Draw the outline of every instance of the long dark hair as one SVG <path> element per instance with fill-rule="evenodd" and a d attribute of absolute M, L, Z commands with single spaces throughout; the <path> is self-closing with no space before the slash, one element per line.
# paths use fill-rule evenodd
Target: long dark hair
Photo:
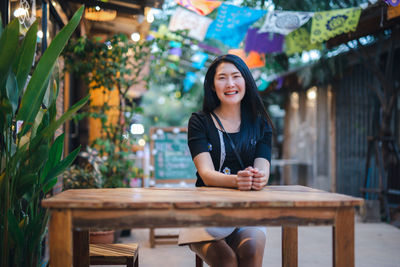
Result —
<path fill-rule="evenodd" d="M 214 77 L 216 72 L 216 68 L 223 62 L 234 64 L 238 70 L 239 70 L 245 81 L 245 94 L 241 102 L 241 131 L 243 134 L 240 142 L 237 147 L 245 148 L 252 136 L 254 136 L 258 139 L 261 130 L 253 126 L 260 125 L 256 122 L 261 119 L 265 122 L 273 129 L 273 125 L 271 119 L 266 110 L 257 90 L 257 86 L 253 77 L 249 69 L 243 60 L 238 56 L 230 54 L 226 54 L 218 57 L 212 62 L 206 74 L 204 82 L 203 112 L 207 113 L 211 113 L 214 109 L 220 105 L 220 101 L 218 98 L 214 88 Z"/>

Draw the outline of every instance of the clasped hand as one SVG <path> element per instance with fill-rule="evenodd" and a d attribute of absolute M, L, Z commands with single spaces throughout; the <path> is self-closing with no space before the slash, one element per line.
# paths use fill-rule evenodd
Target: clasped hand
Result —
<path fill-rule="evenodd" d="M 247 167 L 246 169 L 238 172 L 237 175 L 236 182 L 239 190 L 245 191 L 248 190 L 260 190 L 265 186 L 267 182 L 267 178 L 265 172 L 252 167 Z"/>

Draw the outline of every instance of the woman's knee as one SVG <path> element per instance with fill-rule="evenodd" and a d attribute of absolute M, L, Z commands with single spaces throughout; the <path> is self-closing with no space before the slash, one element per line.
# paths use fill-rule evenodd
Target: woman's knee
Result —
<path fill-rule="evenodd" d="M 236 252 L 239 258 L 239 259 L 256 257 L 260 257 L 262 258 L 264 253 L 266 240 L 266 237 L 264 233 L 260 231 L 256 230 L 257 232 L 251 234 L 245 238 L 242 239 L 237 247 L 237 248 Z"/>
<path fill-rule="evenodd" d="M 225 241 L 221 240 L 222 241 L 215 241 L 205 244 L 191 244 L 190 247 L 191 250 L 196 253 L 209 265 L 213 267 L 215 266 L 222 267 L 236 267 L 238 264 L 238 260 L 235 252 L 227 245 Z"/>

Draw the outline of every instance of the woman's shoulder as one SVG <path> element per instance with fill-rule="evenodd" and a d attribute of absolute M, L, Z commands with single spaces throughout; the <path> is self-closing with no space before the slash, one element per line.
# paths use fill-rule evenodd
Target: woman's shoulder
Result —
<path fill-rule="evenodd" d="M 203 111 L 197 111 L 192 113 L 190 118 L 189 121 L 206 122 L 207 122 L 207 120 L 208 114 Z"/>
<path fill-rule="evenodd" d="M 193 112 L 191 116 L 200 117 L 205 118 L 208 114 L 205 112 L 201 110 L 195 112 Z"/>
<path fill-rule="evenodd" d="M 192 134 L 198 132 L 207 133 L 207 135 L 215 135 L 213 127 L 215 128 L 215 126 L 214 126 L 211 118 L 210 115 L 202 111 L 197 111 L 199 112 L 193 112 L 188 122 L 188 134 Z"/>

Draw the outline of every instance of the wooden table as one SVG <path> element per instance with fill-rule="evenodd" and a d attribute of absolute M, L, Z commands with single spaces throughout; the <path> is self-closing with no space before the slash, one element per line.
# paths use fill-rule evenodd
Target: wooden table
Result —
<path fill-rule="evenodd" d="M 106 228 L 121 229 L 159 227 L 224 226 L 267 225 L 282 225 L 282 266 L 297 266 L 297 225 L 333 225 L 333 266 L 342 266 L 349 267 L 354 266 L 354 207 L 363 204 L 363 199 L 323 191 L 301 186 L 269 186 L 261 191 L 240 191 L 232 189 L 216 188 L 141 188 L 68 190 L 48 199 L 43 200 L 42 206 L 51 209 L 51 214 L 49 231 L 50 239 L 50 263 L 52 267 L 61 266 L 89 266 L 88 247 L 88 229 L 93 228 Z"/>

